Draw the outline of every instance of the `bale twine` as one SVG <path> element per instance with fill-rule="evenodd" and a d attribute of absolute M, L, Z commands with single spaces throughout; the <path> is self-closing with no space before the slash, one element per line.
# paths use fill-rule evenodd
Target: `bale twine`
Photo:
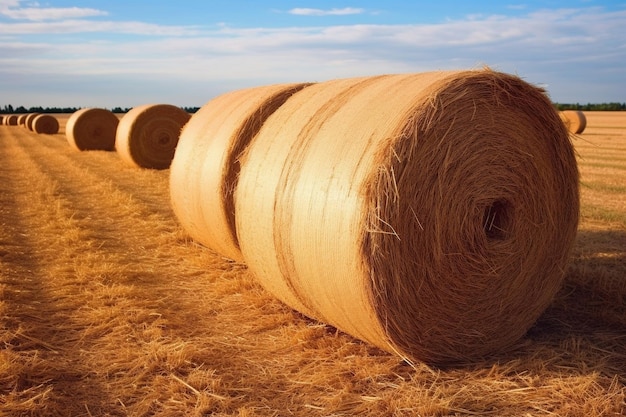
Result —
<path fill-rule="evenodd" d="M 41 114 L 34 118 L 32 122 L 32 129 L 35 133 L 42 134 L 54 134 L 58 133 L 59 129 L 59 123 L 56 117 L 46 114 Z"/>
<path fill-rule="evenodd" d="M 170 188 L 172 207 L 181 224 L 195 240 L 223 255 L 234 260 L 242 260 L 235 229 L 233 194 L 239 172 L 238 157 L 261 127 L 264 122 L 273 112 L 296 92 L 309 84 L 280 84 L 234 91 L 214 98 L 193 115 L 182 131 L 170 169 Z"/>
<path fill-rule="evenodd" d="M 165 169 L 169 167 L 173 158 L 182 128 L 190 118 L 190 114 L 178 107 L 166 104 L 148 104 L 131 109 L 121 120 L 117 128 L 115 147 L 121 158 L 129 164 L 139 167 L 158 169 Z"/>
<path fill-rule="evenodd" d="M 25 117 L 24 127 L 32 131 L 33 130 L 33 126 L 32 125 L 35 118 L 41 114 L 42 113 L 30 113 Z"/>
<path fill-rule="evenodd" d="M 586 126 L 586 117 L 582 111 L 572 110 L 567 110 L 559 112 L 559 114 L 561 119 L 565 125 L 568 131 L 575 134 L 579 134 L 583 132 Z"/>
<path fill-rule="evenodd" d="M 74 112 L 69 118 L 66 125 L 66 136 L 68 141 L 71 146 L 80 151 L 87 150 L 99 150 L 112 151 L 115 147 L 115 141 L 116 131 L 119 121 L 118 117 L 109 110 L 97 108 L 86 108 Z"/>
<path fill-rule="evenodd" d="M 5 124 L 9 126 L 16 126 L 18 123 L 18 116 L 16 115 L 7 115 L 9 116 L 5 116 Z"/>
<path fill-rule="evenodd" d="M 396 75 L 329 81 L 301 90 L 269 117 L 241 159 L 241 171 L 235 195 L 235 217 L 240 248 L 246 263 L 265 288 L 294 309 L 410 360 L 442 364 L 480 358 L 511 346 L 524 334 L 546 308 L 562 284 L 565 267 L 576 232 L 579 208 L 577 168 L 573 148 L 563 124 L 544 92 L 515 76 L 484 70 Z"/>

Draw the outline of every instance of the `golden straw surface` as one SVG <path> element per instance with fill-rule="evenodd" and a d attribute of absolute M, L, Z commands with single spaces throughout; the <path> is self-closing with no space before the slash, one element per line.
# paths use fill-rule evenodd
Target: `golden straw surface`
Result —
<path fill-rule="evenodd" d="M 242 260 L 235 229 L 233 194 L 239 172 L 238 157 L 261 127 L 267 117 L 296 92 L 309 84 L 280 84 L 234 91 L 217 97 L 211 100 L 195 113 L 183 129 L 170 170 L 170 190 L 173 209 L 180 222 L 195 240 L 229 258 L 236 260 Z"/>
<path fill-rule="evenodd" d="M 141 106 L 135 107 L 122 117 L 116 131 L 115 148 L 122 159 L 129 164 L 138 167 L 157 169 L 168 169 L 172 161 L 182 128 L 191 117 L 189 113 L 178 107 L 167 104 L 148 104 Z"/>
<path fill-rule="evenodd" d="M 393 75 L 329 81 L 310 86 L 298 92 L 269 117 L 241 159 L 241 172 L 235 195 L 237 232 L 243 258 L 262 285 L 285 303 L 305 314 L 406 358 L 440 364 L 476 359 L 508 348 L 520 338 L 546 308 L 562 284 L 565 267 L 576 232 L 579 209 L 577 168 L 573 148 L 564 125 L 544 92 L 517 77 L 488 70 Z"/>
<path fill-rule="evenodd" d="M 88 150 L 101 150 L 110 151 L 114 150 L 116 130 L 119 123 L 119 119 L 115 114 L 108 110 L 99 108 L 85 108 L 72 113 L 67 122 L 65 130 L 68 143 L 74 148 L 79 151 Z"/>
<path fill-rule="evenodd" d="M 59 129 L 59 123 L 56 117 L 46 114 L 41 114 L 33 119 L 32 124 L 32 129 L 35 133 L 42 134 L 54 134 L 58 133 Z"/>

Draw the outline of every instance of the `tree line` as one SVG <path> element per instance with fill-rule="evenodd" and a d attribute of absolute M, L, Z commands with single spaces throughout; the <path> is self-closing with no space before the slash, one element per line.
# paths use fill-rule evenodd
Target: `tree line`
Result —
<path fill-rule="evenodd" d="M 626 110 L 626 103 L 611 102 L 609 103 L 589 103 L 585 104 L 575 103 L 554 103 L 557 109 L 561 111 L 564 110 L 570 110 L 593 111 L 622 111 Z"/>
<path fill-rule="evenodd" d="M 560 111 L 565 110 L 598 111 L 626 111 L 626 102 L 622 103 L 616 102 L 608 103 L 589 103 L 585 104 L 575 103 L 554 103 L 555 107 Z M 11 104 L 0 107 L 0 114 L 12 114 L 35 113 L 72 113 L 82 108 L 79 107 L 31 107 L 27 109 L 23 106 L 13 107 Z M 110 109 L 114 113 L 126 113 L 133 108 L 114 107 Z M 190 113 L 196 113 L 201 107 L 180 107 L 184 110 Z"/>
<path fill-rule="evenodd" d="M 81 107 L 34 107 L 26 108 L 23 106 L 14 107 L 10 104 L 0 107 L 0 114 L 14 114 L 37 113 L 48 113 L 52 114 L 57 113 L 73 113 L 76 111 L 81 109 Z M 125 113 L 131 110 L 133 108 L 112 107 L 114 108 L 108 109 L 114 113 Z M 199 107 L 180 107 L 184 110 L 190 113 L 194 113 L 199 110 Z"/>

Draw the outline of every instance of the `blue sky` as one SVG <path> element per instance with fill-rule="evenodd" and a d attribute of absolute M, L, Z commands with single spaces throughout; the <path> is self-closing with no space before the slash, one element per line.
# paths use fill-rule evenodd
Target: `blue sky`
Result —
<path fill-rule="evenodd" d="M 517 75 L 546 89 L 554 102 L 626 102 L 626 0 L 610 1 L 579 0 L 529 1 L 495 1 L 433 0 L 416 3 L 404 0 L 370 1 L 329 0 L 288 1 L 278 0 L 253 1 L 223 0 L 208 1 L 28 0 L 0 0 L 0 105 L 31 106 L 128 107 L 157 102 L 185 106 L 201 106 L 216 95 L 236 89 L 283 82 L 307 82 L 368 75 L 488 67 Z"/>

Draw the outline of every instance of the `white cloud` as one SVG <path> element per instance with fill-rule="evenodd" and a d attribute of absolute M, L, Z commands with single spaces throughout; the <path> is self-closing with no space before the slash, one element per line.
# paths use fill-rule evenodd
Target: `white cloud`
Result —
<path fill-rule="evenodd" d="M 14 20 L 43 21 L 69 19 L 89 17 L 100 16 L 104 16 L 108 14 L 106 11 L 90 8 L 83 8 L 75 7 L 61 8 L 39 7 L 39 3 L 34 3 L 27 7 L 21 7 L 22 0 L 0 0 L 0 14 Z"/>
<path fill-rule="evenodd" d="M 320 81 L 333 78 L 390 73 L 491 66 L 495 69 L 519 74 L 532 82 L 549 85 L 560 101 L 623 101 L 625 97 L 614 97 L 625 88 L 622 69 L 626 64 L 626 44 L 621 33 L 626 21 L 626 11 L 606 12 L 598 8 L 547 10 L 520 16 L 476 16 L 433 24 L 376 25 L 372 24 L 268 28 L 264 27 L 238 28 L 222 25 L 210 27 L 168 26 L 139 22 L 78 19 L 0 24 L 0 73 L 14 73 L 13 78 L 33 75 L 37 79 L 89 79 L 93 82 L 114 79 L 136 84 L 135 97 L 141 97 L 139 89 L 152 81 L 159 89 L 170 85 L 171 94 L 208 94 L 193 87 L 191 83 L 214 89 L 240 87 L 279 82 Z M 65 36 L 52 40 L 39 39 L 37 44 L 21 39 L 20 34 L 91 34 L 87 36 Z M 9 91 L 8 78 L 0 76 L 0 90 Z M 142 37 L 121 37 L 109 38 L 113 34 L 138 34 Z M 141 104 L 121 98 L 114 105 Z M 199 104 L 197 100 L 192 102 L 176 98 L 182 104 Z M 596 94 L 608 94 L 610 98 L 603 99 Z M 120 89 L 119 95 L 129 94 Z M 0 6 L 9 2 L 0 0 Z"/>
<path fill-rule="evenodd" d="M 347 7 L 345 8 L 334 8 L 327 10 L 312 8 L 296 8 L 290 9 L 288 13 L 295 15 L 314 16 L 322 16 L 343 15 L 347 15 L 362 14 L 365 10 L 361 8 L 355 8 Z"/>

